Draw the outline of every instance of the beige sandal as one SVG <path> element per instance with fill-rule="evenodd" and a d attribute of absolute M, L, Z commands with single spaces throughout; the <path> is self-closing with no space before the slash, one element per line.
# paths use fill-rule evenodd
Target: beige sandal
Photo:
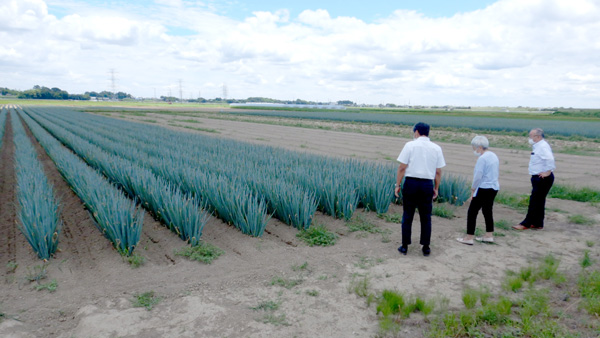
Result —
<path fill-rule="evenodd" d="M 494 242 L 494 238 L 492 237 L 476 237 L 475 240 L 482 242 L 487 242 L 492 243 Z"/>
<path fill-rule="evenodd" d="M 473 245 L 474 243 L 473 239 L 467 240 L 463 238 L 457 238 L 456 240 L 461 243 L 468 245 Z"/>

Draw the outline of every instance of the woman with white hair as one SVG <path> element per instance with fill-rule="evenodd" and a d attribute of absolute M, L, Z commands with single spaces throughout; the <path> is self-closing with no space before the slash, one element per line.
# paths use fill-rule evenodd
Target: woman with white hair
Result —
<path fill-rule="evenodd" d="M 493 203 L 499 189 L 499 184 L 498 180 L 499 172 L 499 158 L 492 152 L 488 150 L 489 142 L 486 137 L 477 135 L 471 141 L 474 153 L 478 158 L 474 170 L 473 180 L 471 190 L 471 196 L 467 219 L 467 235 L 462 238 L 457 238 L 458 242 L 473 246 L 477 215 L 481 209 L 484 216 L 486 227 L 486 234 L 482 237 L 475 238 L 476 240 L 490 243 L 494 241 L 493 234 L 494 230 L 493 211 Z"/>

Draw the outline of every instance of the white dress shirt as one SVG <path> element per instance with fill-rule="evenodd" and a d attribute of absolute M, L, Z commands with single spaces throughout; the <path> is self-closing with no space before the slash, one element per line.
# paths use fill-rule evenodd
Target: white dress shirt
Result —
<path fill-rule="evenodd" d="M 529 175 L 537 175 L 541 173 L 546 171 L 555 169 L 555 162 L 553 154 L 550 145 L 543 139 L 533 144 L 529 165 Z"/>
<path fill-rule="evenodd" d="M 408 165 L 405 173 L 405 177 L 409 177 L 433 180 L 435 177 L 436 169 L 446 166 L 441 147 L 431 141 L 427 136 L 422 136 L 414 140 L 406 143 L 398 157 L 397 161 Z"/>
<path fill-rule="evenodd" d="M 499 175 L 499 160 L 496 154 L 490 151 L 485 151 L 478 159 L 475 166 L 472 185 L 472 189 L 475 189 L 473 196 L 476 196 L 479 188 L 483 188 L 499 190 L 499 183 L 498 179 Z"/>

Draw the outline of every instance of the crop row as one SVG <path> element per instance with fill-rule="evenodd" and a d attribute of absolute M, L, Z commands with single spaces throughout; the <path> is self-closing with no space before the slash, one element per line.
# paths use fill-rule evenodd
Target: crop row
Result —
<path fill-rule="evenodd" d="M 573 121 L 518 118 L 482 117 L 472 116 L 450 116 L 430 114 L 396 114 L 374 113 L 306 111 L 284 111 L 280 110 L 268 111 L 264 110 L 254 111 L 233 111 L 229 110 L 222 113 L 241 115 L 248 115 L 278 117 L 353 122 L 388 124 L 407 125 L 411 126 L 419 122 L 424 122 L 429 124 L 433 127 L 467 128 L 476 130 L 509 131 L 526 132 L 533 128 L 542 128 L 548 134 L 554 134 L 570 136 L 577 135 L 595 138 L 600 137 L 600 122 L 590 121 Z"/>
<path fill-rule="evenodd" d="M 183 193 L 179 188 L 170 184 L 147 169 L 142 167 L 131 161 L 107 152 L 39 115 L 29 113 L 60 141 L 67 146 L 88 163 L 92 167 L 96 169 L 126 192 L 130 197 L 140 201 L 144 207 L 153 213 L 155 217 L 173 231 L 177 233 L 180 238 L 188 242 L 193 246 L 199 244 L 203 229 L 210 217 L 209 213 L 201 207 L 198 199 L 188 194 Z"/>
<path fill-rule="evenodd" d="M 123 192 L 109 182 L 100 174 L 67 149 L 57 140 L 21 111 L 19 113 L 29 127 L 31 131 L 51 158 L 62 175 L 90 212 L 100 230 L 113 244 L 116 249 L 123 255 L 131 255 L 139 241 L 142 228 L 144 213 L 136 204 L 125 196 Z"/>
<path fill-rule="evenodd" d="M 37 157 L 37 153 L 25 131 L 21 122 L 12 109 L 10 111 L 15 149 L 15 166 L 17 182 L 17 198 L 19 206 L 18 211 L 19 222 L 18 227 L 40 259 L 48 259 L 57 249 L 59 236 L 62 226 L 59 210 L 59 200 L 55 198 L 55 193 L 45 174 L 43 167 Z"/>
<path fill-rule="evenodd" d="M 283 221 L 301 228 L 307 228 L 314 212 L 308 208 L 303 209 L 294 206 L 304 204 L 293 201 L 299 196 L 309 203 L 312 195 L 316 196 L 319 208 L 332 216 L 350 218 L 358 205 L 380 212 L 386 212 L 393 197 L 394 165 L 343 159 L 297 153 L 277 148 L 253 145 L 241 142 L 175 132 L 156 127 L 124 122 L 91 115 L 45 109 L 43 115 L 61 123 L 88 140 L 122 156 L 138 161 L 169 180 L 197 193 L 202 193 L 208 181 L 195 187 L 193 183 L 200 176 L 211 175 L 211 179 L 224 180 L 235 183 L 237 192 L 248 193 L 266 200 L 270 211 Z M 293 224 L 294 217 L 307 219 L 304 223 Z M 83 125 L 94 130 L 94 134 L 82 131 Z M 308 209 L 310 212 L 297 212 Z"/>

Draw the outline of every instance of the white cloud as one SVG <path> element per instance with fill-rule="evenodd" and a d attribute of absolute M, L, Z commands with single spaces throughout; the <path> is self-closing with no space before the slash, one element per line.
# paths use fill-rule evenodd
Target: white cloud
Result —
<path fill-rule="evenodd" d="M 155 88 L 162 96 L 182 78 L 186 92 L 201 92 L 204 97 L 221 97 L 223 83 L 227 84 L 230 97 L 266 96 L 285 99 L 337 100 L 348 99 L 359 102 L 376 103 L 380 102 L 434 104 L 577 106 L 600 106 L 597 85 L 600 78 L 600 39 L 600 3 L 595 0 L 500 0 L 484 9 L 444 18 L 430 18 L 414 11 L 399 10 L 370 24 L 353 17 L 333 17 L 326 9 L 306 10 L 294 17 L 285 9 L 274 12 L 257 11 L 240 22 L 217 14 L 208 4 L 196 1 L 156 0 L 156 5 L 145 7 L 129 3 L 123 8 L 95 8 L 76 0 L 52 0 L 53 6 L 61 6 L 66 14 L 60 18 L 51 15 L 43 0 L 4 0 L 0 5 L 0 71 L 1 85 L 25 90 L 35 84 L 60 87 L 73 92 L 108 89 L 108 69 L 117 69 L 118 89 L 140 96 L 153 96 Z M 170 35 L 168 27 L 179 27 L 195 33 L 183 36 Z"/>

